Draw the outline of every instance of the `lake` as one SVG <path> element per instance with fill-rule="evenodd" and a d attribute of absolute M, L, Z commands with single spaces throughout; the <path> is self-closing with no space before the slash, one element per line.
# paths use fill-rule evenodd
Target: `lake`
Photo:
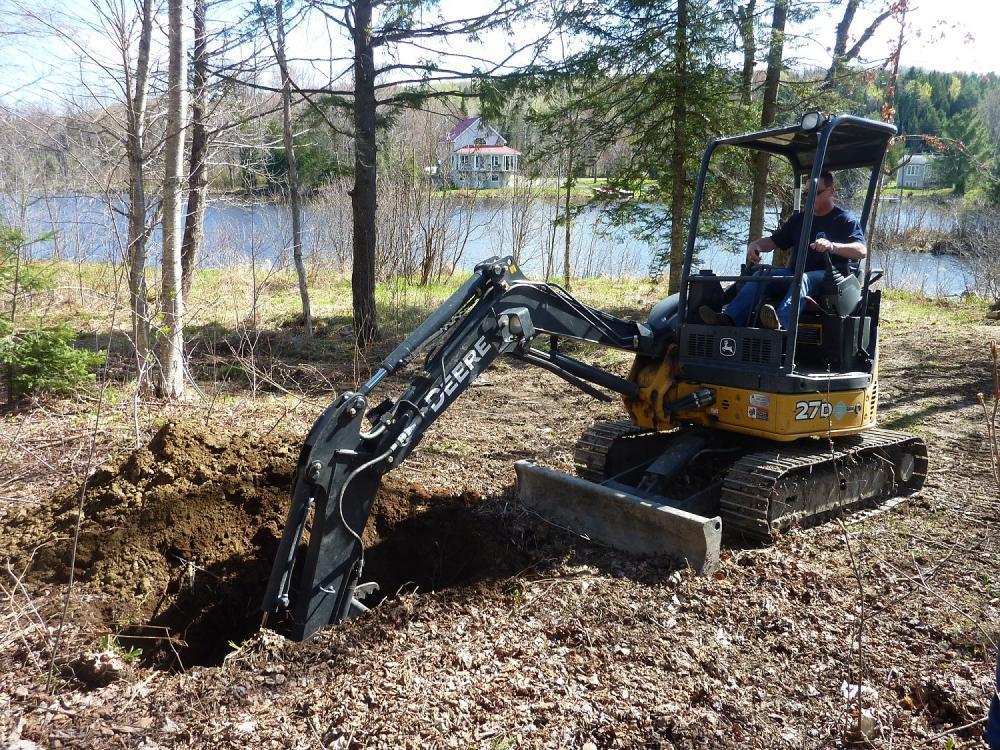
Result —
<path fill-rule="evenodd" d="M 541 278 L 547 266 L 554 277 L 561 277 L 564 240 L 562 227 L 552 228 L 557 209 L 552 203 L 539 200 L 515 209 L 505 201 L 491 198 L 454 208 L 443 229 L 444 252 L 455 267 L 467 269 L 491 255 L 515 254 L 528 276 Z M 119 205 L 110 209 L 106 201 L 88 194 L 36 197 L 26 206 L 18 206 L 9 198 L 0 201 L 6 224 L 23 227 L 30 238 L 54 231 L 54 239 L 36 243 L 31 249 L 33 257 L 54 257 L 82 262 L 121 260 L 126 239 L 126 222 Z M 240 203 L 216 199 L 207 206 L 202 266 L 217 267 L 252 262 L 284 267 L 289 261 L 290 222 L 286 206 L 269 203 Z M 659 241 L 638 239 L 635 225 L 613 226 L 604 219 L 598 206 L 584 208 L 571 222 L 571 262 L 574 276 L 641 276 L 649 274 L 651 261 L 660 246 Z M 955 295 L 977 290 L 975 275 L 961 258 L 898 250 L 874 249 L 873 264 L 886 270 L 885 285 L 943 295 Z M 308 203 L 304 215 L 304 245 L 308 264 L 347 269 L 350 257 L 350 211 L 346 199 Z M 405 268 L 413 269 L 424 244 L 419 238 L 420 221 L 411 214 L 400 220 L 384 219 L 380 232 L 380 249 L 391 248 L 395 256 L 411 256 Z M 936 206 L 883 202 L 880 218 L 899 229 L 915 225 L 950 230 L 955 218 Z M 737 272 L 745 251 L 743 240 L 698 242 L 698 266 L 724 274 Z M 728 236 L 745 237 L 746 224 L 734 219 L 725 226 Z M 158 232 L 150 249 L 150 258 L 158 256 Z M 766 226 L 775 226 L 771 216 Z"/>

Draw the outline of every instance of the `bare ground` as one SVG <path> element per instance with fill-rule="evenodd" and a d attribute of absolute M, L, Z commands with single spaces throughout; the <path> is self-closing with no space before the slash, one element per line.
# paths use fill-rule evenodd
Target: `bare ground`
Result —
<path fill-rule="evenodd" d="M 247 638 L 284 516 L 298 441 L 320 406 L 255 401 L 174 413 L 145 447 L 124 451 L 128 426 L 99 431 L 98 457 L 107 461 L 89 480 L 73 594 L 62 617 L 80 482 L 64 480 L 85 465 L 90 441 L 83 407 L 25 414 L 4 424 L 3 456 L 12 473 L 2 482 L 5 570 L 0 638 L 0 729 L 7 740 L 49 747 L 261 747 L 690 748 L 977 747 L 990 690 L 1000 611 L 998 544 L 993 532 L 1000 505 L 984 442 L 985 428 L 975 394 L 992 390 L 987 348 L 994 329 L 886 305 L 882 352 L 882 425 L 920 432 L 929 443 L 932 469 L 925 488 L 897 509 L 856 522 L 793 531 L 772 547 L 728 548 L 718 574 L 702 579 L 657 560 L 637 561 L 573 538 L 527 514 L 510 499 L 514 460 L 529 457 L 569 471 L 573 441 L 593 420 L 622 417 L 621 406 L 596 403 L 542 372 L 505 366 L 492 369 L 441 419 L 412 458 L 387 479 L 367 533 L 376 578 L 391 595 L 367 617 L 325 630 L 309 642 L 295 645 L 266 630 Z"/>

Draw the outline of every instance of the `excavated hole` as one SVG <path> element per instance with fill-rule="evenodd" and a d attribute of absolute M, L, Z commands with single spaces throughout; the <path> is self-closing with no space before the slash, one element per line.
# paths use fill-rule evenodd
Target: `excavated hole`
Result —
<path fill-rule="evenodd" d="M 287 435 L 219 437 L 194 424 L 169 423 L 143 448 L 132 452 L 120 465 L 101 467 L 89 480 L 77 566 L 78 584 L 103 602 L 106 623 L 125 649 L 141 649 L 145 665 L 174 670 L 215 665 L 260 627 L 259 607 L 285 521 L 300 437 Z M 418 487 L 400 489 L 391 486 L 380 491 L 364 537 L 366 548 L 364 581 L 377 581 L 381 592 L 368 605 L 399 593 L 426 592 L 469 582 L 511 576 L 527 565 L 527 556 L 515 549 L 493 513 L 483 509 L 481 499 L 472 495 L 435 496 Z M 35 559 L 35 577 L 63 583 L 68 579 L 69 545 L 47 548 Z M 68 538 L 75 524 L 78 487 L 56 498 L 57 511 L 48 530 Z"/>
<path fill-rule="evenodd" d="M 529 555 L 514 545 L 508 532 L 477 495 L 467 493 L 457 496 L 432 496 L 419 489 L 410 487 L 406 492 L 381 491 L 364 537 L 366 544 L 363 580 L 378 582 L 379 595 L 364 602 L 370 606 L 397 594 L 436 591 L 463 584 L 509 577 L 524 569 L 530 562 Z"/>

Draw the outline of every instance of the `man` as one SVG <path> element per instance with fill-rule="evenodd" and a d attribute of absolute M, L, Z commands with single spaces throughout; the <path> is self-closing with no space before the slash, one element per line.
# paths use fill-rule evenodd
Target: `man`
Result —
<path fill-rule="evenodd" d="M 984 735 L 984 739 L 991 750 L 1000 750 L 1000 655 L 998 655 L 995 677 L 994 692 L 991 701 Z"/>
<path fill-rule="evenodd" d="M 824 172 L 821 176 L 816 197 L 808 254 L 800 290 L 800 313 L 805 304 L 805 298 L 819 288 L 825 273 L 824 253 L 829 253 L 834 266 L 846 275 L 857 271 L 860 261 L 867 253 L 863 228 L 855 217 L 834 204 L 836 185 L 832 172 Z M 760 309 L 759 324 L 765 328 L 780 330 L 788 328 L 793 291 L 792 284 L 779 282 L 759 283 L 745 283 L 735 298 L 719 313 L 704 305 L 700 308 L 699 313 L 704 322 L 713 325 L 748 325 L 759 294 L 764 286 L 772 294 L 786 293 L 777 307 L 767 304 Z M 746 258 L 749 265 L 760 262 L 761 254 L 780 248 L 793 250 L 787 267 L 768 271 L 770 276 L 786 276 L 794 274 L 797 247 L 803 224 L 803 213 L 797 212 L 772 235 L 749 243 Z"/>

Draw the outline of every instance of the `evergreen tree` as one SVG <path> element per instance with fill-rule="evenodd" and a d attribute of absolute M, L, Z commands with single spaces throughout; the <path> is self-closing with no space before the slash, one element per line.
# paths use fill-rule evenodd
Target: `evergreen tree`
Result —
<path fill-rule="evenodd" d="M 969 110 L 952 118 L 945 129 L 946 140 L 942 142 L 942 149 L 935 162 L 935 178 L 944 185 L 952 185 L 954 194 L 963 195 L 967 192 L 978 173 L 984 171 L 991 152 L 989 134 L 974 110 Z"/>
<path fill-rule="evenodd" d="M 630 157 L 610 177 L 612 184 L 641 192 L 642 201 L 631 201 L 607 209 L 623 221 L 639 227 L 643 238 L 660 243 L 654 262 L 654 272 L 667 271 L 671 293 L 678 288 L 694 180 L 700 158 L 709 136 L 747 125 L 745 111 L 733 93 L 739 90 L 741 71 L 723 63 L 732 47 L 731 13 L 725 3 L 714 0 L 614 0 L 601 4 L 578 3 L 562 14 L 563 23 L 581 40 L 583 49 L 541 75 L 549 82 L 571 76 L 576 82 L 573 96 L 537 120 L 554 132 L 574 114 L 577 137 L 583 131 L 596 152 L 622 138 L 630 145 Z"/>
<path fill-rule="evenodd" d="M 19 305 L 23 295 L 51 287 L 50 283 L 37 266 L 26 262 L 23 251 L 30 244 L 19 231 L 0 225 L 0 304 L 5 312 L 0 316 L 0 371 L 9 404 L 14 404 L 20 397 L 42 394 L 70 396 L 80 391 L 81 387 L 94 380 L 89 368 L 103 361 L 102 354 L 74 348 L 71 343 L 77 334 L 66 325 L 44 325 L 23 319 Z"/>

